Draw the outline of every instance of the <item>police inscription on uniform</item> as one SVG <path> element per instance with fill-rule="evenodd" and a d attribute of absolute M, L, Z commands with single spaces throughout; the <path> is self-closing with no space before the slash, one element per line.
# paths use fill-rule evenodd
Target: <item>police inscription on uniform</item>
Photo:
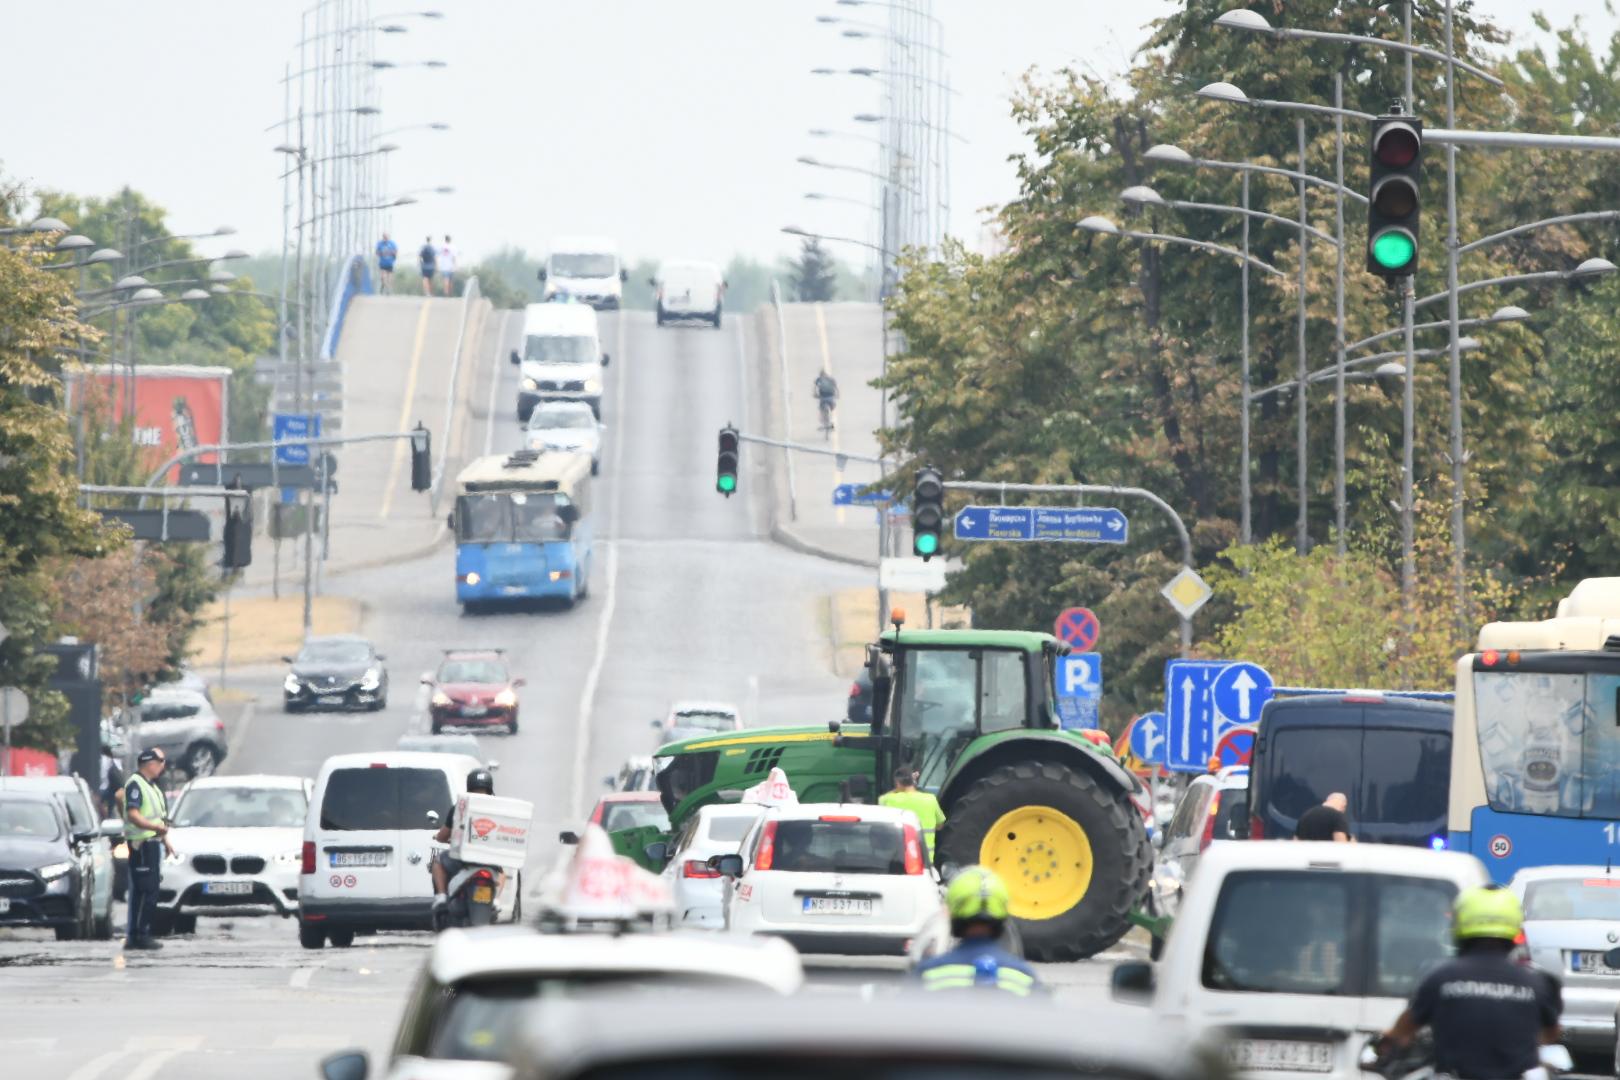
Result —
<path fill-rule="evenodd" d="M 1436 1071 L 1468 1080 L 1513 1080 L 1538 1065 L 1537 1047 L 1542 1029 L 1556 1026 L 1561 1008 L 1560 996 L 1554 983 L 1536 970 L 1516 964 L 1503 954 L 1460 955 L 1436 968 L 1420 984 L 1410 1004 L 1413 1021 L 1434 1027 Z"/>

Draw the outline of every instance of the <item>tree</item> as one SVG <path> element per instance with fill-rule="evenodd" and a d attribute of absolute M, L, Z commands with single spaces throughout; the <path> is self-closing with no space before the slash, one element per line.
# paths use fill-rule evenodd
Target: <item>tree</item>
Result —
<path fill-rule="evenodd" d="M 99 647 L 99 665 L 106 707 L 124 703 L 153 682 L 171 665 L 171 646 L 178 627 L 163 618 L 163 607 L 174 608 L 174 598 L 164 598 L 159 589 L 156 563 L 170 558 L 160 550 L 144 549 L 130 543 L 100 559 L 62 558 L 52 566 L 51 587 L 59 630 Z"/>
<path fill-rule="evenodd" d="M 801 240 L 801 247 L 798 257 L 792 265 L 792 282 L 794 298 L 801 302 L 827 302 L 836 298 L 838 272 L 834 258 L 822 248 L 819 239 L 807 236 Z"/>

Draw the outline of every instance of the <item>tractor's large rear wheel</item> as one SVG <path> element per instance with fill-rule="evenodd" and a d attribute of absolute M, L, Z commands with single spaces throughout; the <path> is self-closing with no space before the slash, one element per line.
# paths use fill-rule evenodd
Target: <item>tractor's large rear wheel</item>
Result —
<path fill-rule="evenodd" d="M 1093 956 L 1117 942 L 1130 928 L 1129 914 L 1146 889 L 1153 858 L 1141 817 L 1125 795 L 1082 772 L 1057 763 L 1026 762 L 997 768 L 956 798 L 939 843 L 939 863 L 978 864 L 994 870 L 1006 883 L 1026 956 L 1037 961 L 1069 961 Z"/>

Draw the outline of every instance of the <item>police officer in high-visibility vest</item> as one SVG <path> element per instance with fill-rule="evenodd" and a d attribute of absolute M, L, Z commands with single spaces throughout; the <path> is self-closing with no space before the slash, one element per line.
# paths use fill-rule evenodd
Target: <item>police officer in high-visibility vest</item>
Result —
<path fill-rule="evenodd" d="M 124 789 L 124 830 L 129 849 L 128 924 L 125 949 L 155 950 L 163 947 L 152 935 L 152 921 L 157 899 L 164 853 L 174 853 L 168 837 L 167 810 L 164 795 L 155 782 L 167 765 L 162 750 L 150 748 L 139 753 L 136 772 Z"/>
<path fill-rule="evenodd" d="M 919 965 L 915 972 L 925 990 L 985 989 L 1002 991 L 1025 998 L 1041 988 L 1033 967 L 998 943 L 1009 915 L 1009 892 L 999 877 L 987 869 L 975 866 L 964 869 L 947 884 L 946 899 L 953 935 L 960 939 L 954 948 Z"/>
<path fill-rule="evenodd" d="M 925 838 L 931 861 L 934 854 L 936 833 L 947 818 L 935 796 L 916 787 L 916 775 L 911 769 L 900 769 L 894 775 L 894 789 L 878 798 L 881 805 L 912 811 L 918 819 Z"/>

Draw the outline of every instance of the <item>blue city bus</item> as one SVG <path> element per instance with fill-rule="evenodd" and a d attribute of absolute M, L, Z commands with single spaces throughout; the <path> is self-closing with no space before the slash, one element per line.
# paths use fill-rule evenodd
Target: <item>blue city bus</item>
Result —
<path fill-rule="evenodd" d="M 472 613 L 503 603 L 555 598 L 568 608 L 587 595 L 592 554 L 591 455 L 557 450 L 520 450 L 508 455 L 487 456 L 470 463 L 457 477 L 455 506 L 448 520 L 456 537 L 456 593 L 464 611 Z"/>
<path fill-rule="evenodd" d="M 1620 577 L 1584 580 L 1559 605 L 1556 618 L 1540 622 L 1492 623 L 1482 629 L 1476 650 L 1460 658 L 1457 665 L 1448 848 L 1474 853 L 1500 883 L 1522 868 L 1545 865 L 1609 865 L 1620 852 L 1620 730 L 1616 706 L 1620 693 Z"/>

